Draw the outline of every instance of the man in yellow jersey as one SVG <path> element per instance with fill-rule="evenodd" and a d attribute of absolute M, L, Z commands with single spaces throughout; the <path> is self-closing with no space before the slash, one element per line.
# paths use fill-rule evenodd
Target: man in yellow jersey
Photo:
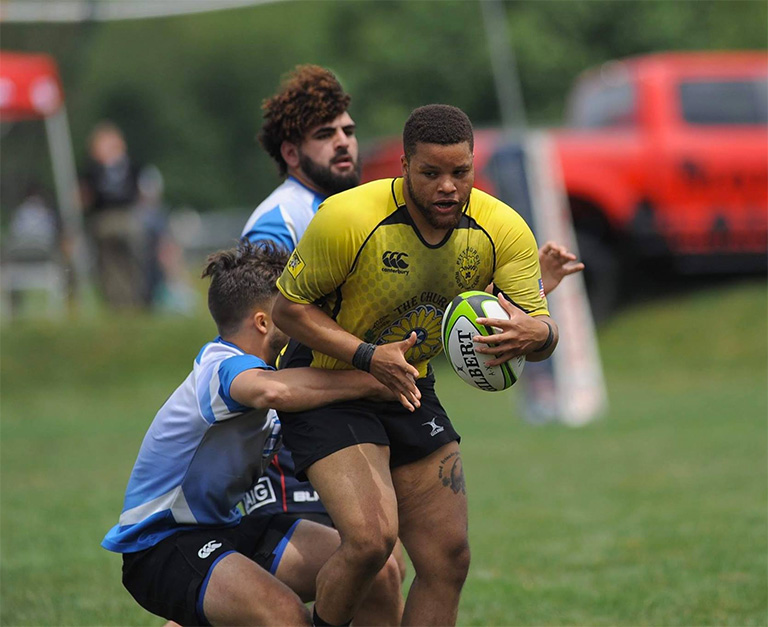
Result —
<path fill-rule="evenodd" d="M 429 360 L 441 351 L 440 326 L 444 309 L 456 294 L 493 283 L 510 320 L 480 320 L 502 330 L 484 340 L 489 364 L 498 364 L 523 353 L 530 362 L 549 358 L 558 343 L 558 328 L 549 316 L 540 273 L 537 245 L 529 227 L 514 210 L 473 186 L 473 130 L 465 113 L 449 105 L 431 105 L 414 110 L 406 123 L 403 135 L 402 179 L 376 181 L 333 196 L 322 205 L 297 246 L 277 284 L 280 291 L 273 313 L 277 325 L 293 339 L 283 362 L 289 367 L 305 365 L 329 369 L 358 368 L 372 373 L 399 396 L 401 403 L 344 402 L 310 411 L 280 414 L 286 445 L 292 452 L 299 477 L 307 474 L 341 533 L 341 545 L 318 573 L 315 625 L 347 625 L 377 572 L 386 561 L 399 534 L 417 573 L 407 599 L 402 624 L 455 624 L 460 592 L 469 566 L 466 491 L 457 435 L 436 395 Z"/>

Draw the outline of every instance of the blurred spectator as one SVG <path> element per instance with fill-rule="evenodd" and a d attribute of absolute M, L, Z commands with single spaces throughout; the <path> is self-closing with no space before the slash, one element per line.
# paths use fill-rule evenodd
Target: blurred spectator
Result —
<path fill-rule="evenodd" d="M 25 199 L 14 211 L 9 225 L 8 236 L 9 253 L 13 251 L 14 256 L 50 259 L 56 257 L 59 246 L 61 231 L 59 219 L 54 209 L 50 207 L 45 198 L 42 190 L 37 184 L 32 184 L 28 189 Z"/>
<path fill-rule="evenodd" d="M 145 273 L 146 302 L 155 310 L 179 313 L 189 313 L 193 308 L 197 300 L 197 293 L 190 287 L 182 248 L 171 232 L 168 213 L 163 201 L 164 181 L 161 173 L 156 166 L 147 166 L 140 171 L 138 178 L 139 198 L 139 212 L 146 238 Z"/>
<path fill-rule="evenodd" d="M 139 195 L 139 210 L 142 226 L 144 230 L 146 247 L 145 252 L 145 302 L 151 306 L 159 298 L 163 288 L 165 273 L 161 260 L 164 243 L 168 236 L 167 213 L 163 204 L 164 183 L 161 172 L 154 166 L 149 166 L 142 169 L 137 180 Z"/>
<path fill-rule="evenodd" d="M 23 305 L 24 293 L 34 289 L 45 289 L 56 303 L 56 309 L 60 309 L 64 299 L 67 283 L 65 276 L 67 267 L 63 244 L 61 223 L 58 214 L 47 202 L 43 190 L 36 184 L 31 184 L 28 189 L 24 201 L 13 211 L 8 230 L 3 242 L 4 290 L 9 296 L 11 315 L 18 315 Z"/>
<path fill-rule="evenodd" d="M 112 308 L 128 307 L 135 308 L 148 306 L 147 270 L 147 235 L 139 210 L 139 170 L 129 156 L 123 135 L 119 128 L 110 122 L 101 122 L 93 130 L 89 139 L 89 160 L 82 182 L 83 203 L 88 216 L 88 227 L 95 248 L 99 283 L 105 301 Z"/>

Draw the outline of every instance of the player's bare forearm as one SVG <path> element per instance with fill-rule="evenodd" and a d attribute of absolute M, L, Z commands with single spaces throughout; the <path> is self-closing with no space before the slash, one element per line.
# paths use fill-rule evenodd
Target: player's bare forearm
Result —
<path fill-rule="evenodd" d="M 278 293 L 273 309 L 273 318 L 276 325 L 285 333 L 292 338 L 313 349 L 350 364 L 360 342 L 358 338 L 346 331 L 319 308 L 314 305 L 297 303 L 291 301 Z"/>
<path fill-rule="evenodd" d="M 372 376 L 360 371 L 332 371 L 313 368 L 293 368 L 279 371 L 270 371 L 254 369 L 242 372 L 231 382 L 230 393 L 232 398 L 245 406 L 261 408 L 270 408 L 280 411 L 303 411 L 336 402 L 371 397 L 381 400 L 396 400 L 395 396 Z"/>
<path fill-rule="evenodd" d="M 289 336 L 308 346 L 329 356 L 351 364 L 356 351 L 361 344 L 361 340 L 352 334 L 348 333 L 316 306 L 295 303 L 279 294 L 273 308 L 273 318 L 278 327 Z M 419 405 L 420 392 L 414 383 L 419 371 L 405 361 L 404 353 L 415 342 L 414 338 L 393 344 L 377 347 L 372 355 L 370 372 L 383 384 L 395 393 L 403 406 L 410 410 Z"/>

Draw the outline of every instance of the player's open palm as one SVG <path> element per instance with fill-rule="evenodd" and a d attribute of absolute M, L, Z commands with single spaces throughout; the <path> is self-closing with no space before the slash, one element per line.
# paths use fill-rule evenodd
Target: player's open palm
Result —
<path fill-rule="evenodd" d="M 415 345 L 417 338 L 416 333 L 411 333 L 409 337 L 402 341 L 377 346 L 372 356 L 370 371 L 379 381 L 391 390 L 398 398 L 403 406 L 410 411 L 420 406 L 420 400 L 421 394 L 415 382 L 419 375 L 418 370 L 406 361 L 405 356 L 406 352 Z"/>
<path fill-rule="evenodd" d="M 539 250 L 539 258 L 544 291 L 548 295 L 557 287 L 564 277 L 584 270 L 584 264 L 578 261 L 576 255 L 568 250 L 565 246 L 549 241 L 544 244 Z"/>
<path fill-rule="evenodd" d="M 478 317 L 476 320 L 479 324 L 488 325 L 498 330 L 495 334 L 487 336 L 474 336 L 472 341 L 485 345 L 476 348 L 476 352 L 492 356 L 487 363 L 488 367 L 498 365 L 518 355 L 525 355 L 533 351 L 541 345 L 546 336 L 541 338 L 542 324 L 513 305 L 501 294 L 499 294 L 499 302 L 504 311 L 509 315 L 509 319 L 491 318 Z"/>

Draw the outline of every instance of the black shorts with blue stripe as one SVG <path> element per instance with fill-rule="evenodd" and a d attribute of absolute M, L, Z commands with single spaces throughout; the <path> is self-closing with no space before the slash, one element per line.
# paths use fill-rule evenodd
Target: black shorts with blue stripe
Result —
<path fill-rule="evenodd" d="M 139 604 L 149 612 L 184 625 L 209 625 L 202 610 L 206 588 L 212 572 L 219 560 L 234 551 L 246 556 L 272 574 L 276 572 L 284 551 L 299 521 L 296 517 L 279 514 L 272 516 L 244 516 L 236 527 L 207 528 L 179 531 L 149 548 L 138 552 L 123 554 L 123 584 Z"/>

